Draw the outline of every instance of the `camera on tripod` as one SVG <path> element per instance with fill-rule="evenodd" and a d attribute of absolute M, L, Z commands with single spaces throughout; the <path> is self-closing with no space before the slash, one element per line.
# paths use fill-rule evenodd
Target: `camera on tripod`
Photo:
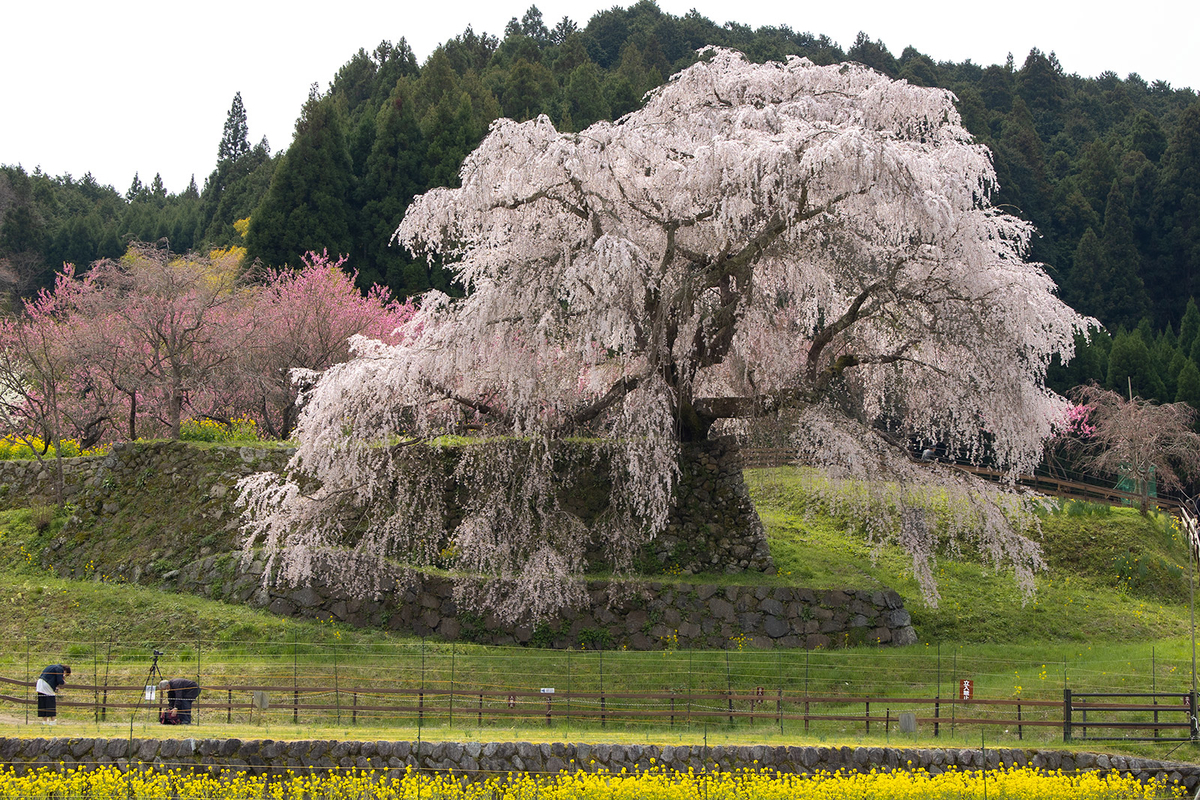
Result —
<path fill-rule="evenodd" d="M 155 657 L 159 657 L 164 655 L 165 653 L 162 651 L 153 648 L 152 652 Z"/>

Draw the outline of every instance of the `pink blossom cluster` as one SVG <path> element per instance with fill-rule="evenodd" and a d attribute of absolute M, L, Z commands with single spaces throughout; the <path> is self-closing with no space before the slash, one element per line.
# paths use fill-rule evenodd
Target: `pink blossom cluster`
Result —
<path fill-rule="evenodd" d="M 1071 436 L 1086 440 L 1095 437 L 1098 428 L 1089 421 L 1095 408 L 1091 405 L 1075 403 L 1070 405 L 1066 409 L 1063 422 L 1059 432 L 1059 436 Z"/>
<path fill-rule="evenodd" d="M 354 287 L 355 275 L 342 269 L 345 260 L 309 252 L 299 269 L 269 270 L 255 282 L 242 272 L 235 253 L 177 256 L 146 246 L 134 245 L 123 259 L 98 262 L 82 275 L 68 263 L 52 286 L 24 304 L 23 314 L 0 322 L 0 401 L 6 433 L 71 437 L 86 443 L 160 436 L 178 437 L 182 419 L 253 419 L 268 436 L 288 438 L 297 418 L 302 390 L 292 377 L 319 372 L 350 357 L 349 338 L 358 335 L 394 342 L 396 332 L 414 313 L 414 305 L 393 300 L 385 287 L 374 287 L 364 295 Z"/>

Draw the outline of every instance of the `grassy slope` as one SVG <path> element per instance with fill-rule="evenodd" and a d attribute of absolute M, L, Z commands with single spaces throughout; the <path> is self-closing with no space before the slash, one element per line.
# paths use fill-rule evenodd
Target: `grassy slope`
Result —
<path fill-rule="evenodd" d="M 821 514 L 792 469 L 752 471 L 746 478 L 771 541 L 772 552 L 781 571 L 800 584 L 857 586 L 877 584 L 894 587 L 903 596 L 922 641 L 963 643 L 1066 643 L 1105 640 L 1144 641 L 1183 635 L 1188 629 L 1187 551 L 1169 516 L 1143 517 L 1134 510 L 1079 504 L 1040 517 L 1041 530 L 1030 534 L 1042 547 L 1047 569 L 1037 575 L 1037 592 L 1026 599 L 1011 575 L 969 558 L 940 557 L 936 573 L 940 598 L 935 607 L 923 599 L 907 556 L 895 547 L 873 548 L 852 521 Z"/>
<path fill-rule="evenodd" d="M 1032 599 L 1024 597 L 1010 576 L 968 558 L 940 558 L 937 572 L 941 598 L 936 608 L 922 599 L 907 556 L 894 547 L 873 548 L 851 521 L 821 514 L 792 469 L 750 471 L 746 478 L 765 525 L 780 573 L 768 582 L 819 587 L 889 586 L 902 593 L 923 641 L 948 643 L 1141 641 L 1181 636 L 1187 631 L 1187 552 L 1168 517 L 1144 518 L 1132 510 L 1074 506 L 1071 513 L 1044 514 L 1035 538 L 1041 542 L 1048 569 L 1037 577 L 1037 592 Z M 42 551 L 54 544 L 61 517 L 38 533 L 31 510 L 0 511 L 0 563 L 9 565 L 0 574 L 1 599 L 10 613 L 0 614 L 0 634 L 7 643 L 34 631 L 62 639 L 89 638 L 98 631 L 153 640 L 163 632 L 182 638 L 272 638 L 296 632 L 299 623 L 275 619 L 244 608 L 208 604 L 196 598 L 162 594 L 151 589 L 134 589 L 117 599 L 101 571 L 82 567 L 86 580 L 47 590 L 49 573 L 37 566 Z M 110 537 L 128 552 L 141 548 L 135 532 L 123 528 L 122 535 Z M 762 580 L 762 576 L 713 575 L 690 579 L 725 583 Z"/>
<path fill-rule="evenodd" d="M 53 539 L 57 522 L 37 534 L 28 510 L 0 512 L 0 600 L 0 674 L 22 677 L 28 648 L 30 663 L 70 658 L 83 668 L 77 683 L 91 684 L 104 661 L 112 683 L 138 680 L 150 645 L 168 649 L 167 671 L 188 674 L 202 658 L 204 674 L 230 680 L 290 676 L 293 641 L 302 655 L 301 684 L 326 685 L 337 674 L 345 684 L 393 674 L 398 685 L 445 685 L 452 676 L 462 685 L 533 687 L 560 684 L 569 671 L 577 690 L 596 688 L 602 679 L 607 688 L 724 690 L 731 672 L 734 686 L 781 685 L 787 691 L 871 693 L 876 696 L 947 693 L 957 677 L 974 677 L 980 692 L 989 697 L 1060 698 L 1063 685 L 1126 690 L 1185 689 L 1188 678 L 1186 572 L 1176 569 L 1185 553 L 1166 520 L 1147 520 L 1131 511 L 1045 516 L 1040 534 L 1050 569 L 1039 577 L 1037 597 L 1025 604 L 1012 579 L 971 561 L 943 559 L 939 568 L 940 603 L 937 609 L 921 601 L 904 556 L 888 547 L 876 553 L 847 521 L 812 513 L 793 471 L 752 472 L 747 479 L 770 536 L 783 583 L 816 586 L 891 585 L 903 594 L 923 642 L 901 650 L 864 649 L 826 653 L 575 653 L 423 643 L 410 637 L 278 618 L 260 611 L 99 580 L 71 581 L 48 575 L 32 556 Z M 528 726 L 485 730 L 482 737 L 562 738 L 564 731 Z M 871 741 L 852 725 L 814 733 L 818 741 Z M 648 736 L 643 728 L 608 726 L 602 738 L 615 740 Z M 661 730 L 653 735 L 665 742 L 690 740 L 697 732 Z M 735 739 L 767 740 L 771 729 L 723 733 Z"/>

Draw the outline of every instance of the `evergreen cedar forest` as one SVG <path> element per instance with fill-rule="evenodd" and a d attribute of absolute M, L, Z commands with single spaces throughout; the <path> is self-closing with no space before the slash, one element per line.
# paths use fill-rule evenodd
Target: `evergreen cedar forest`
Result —
<path fill-rule="evenodd" d="M 245 245 L 248 258 L 269 266 L 296 265 L 307 250 L 344 254 L 362 289 L 379 282 L 403 299 L 433 287 L 454 293 L 446 271 L 412 258 L 389 240 L 413 197 L 435 186 L 456 184 L 459 166 L 499 116 L 525 120 L 545 113 L 560 130 L 579 131 L 598 119 L 616 119 L 639 106 L 642 95 L 697 58 L 696 49 L 708 43 L 733 48 L 760 62 L 798 54 L 822 65 L 851 59 L 916 85 L 950 88 L 968 130 L 992 150 L 1001 187 L 995 203 L 1037 225 L 1031 257 L 1046 264 L 1067 303 L 1106 326 L 1078 344 L 1076 360 L 1051 369 L 1049 384 L 1059 391 L 1090 381 L 1162 402 L 1185 401 L 1200 408 L 1200 313 L 1193 298 L 1200 289 L 1200 104 L 1193 89 L 1107 72 L 1088 79 L 1069 72 L 1053 54 L 1032 49 L 1020 64 L 937 63 L 909 46 L 898 57 L 862 32 L 846 51 L 826 37 L 779 27 L 721 26 L 694 12 L 677 18 L 646 1 L 598 13 L 582 28 L 567 17 L 549 28 L 536 7 L 508 23 L 502 39 L 468 30 L 442 45 L 420 66 L 404 39 L 357 51 L 323 91 L 314 83 L 287 150 L 273 155 L 266 140 L 251 146 L 241 95 L 234 96 L 213 169 L 199 189 L 194 178 L 185 191 L 169 195 L 158 176 L 146 185 L 137 175 L 124 195 L 86 175 L 79 179 L 0 165 L 0 263 L 10 294 L 31 296 L 65 263 L 83 265 L 124 254 L 128 241 L 167 242 L 174 253 Z"/>

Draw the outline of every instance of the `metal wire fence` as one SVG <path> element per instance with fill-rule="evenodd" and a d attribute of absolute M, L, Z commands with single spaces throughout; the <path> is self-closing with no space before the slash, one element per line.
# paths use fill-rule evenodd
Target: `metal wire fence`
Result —
<path fill-rule="evenodd" d="M 1106 721 L 1121 723 L 1116 735 L 1130 738 L 1178 736 L 1177 726 L 1187 723 L 1191 664 L 1177 652 L 1164 659 L 1152 650 L 1150 658 L 1091 655 L 1075 660 L 1041 662 L 986 655 L 960 655 L 959 650 L 934 646 L 890 650 L 764 651 L 754 649 L 635 651 L 499 648 L 427 641 L 371 644 L 314 643 L 296 640 L 271 642 L 181 641 L 158 643 L 164 676 L 193 678 L 203 689 L 194 714 L 197 724 L 484 728 L 538 725 L 571 730 L 740 729 L 821 737 L 898 732 L 902 723 L 934 737 L 986 734 L 989 739 L 1051 741 L 1064 734 L 1064 691 L 1174 693 L 1100 719 L 1093 704 L 1093 732 Z M 139 716 L 154 721 L 163 698 L 144 700 L 153 646 L 114 641 L 47 641 L 32 638 L 0 649 L 0 721 L 36 723 L 34 683 L 45 664 L 68 663 L 73 671 L 59 704 L 61 718 L 100 722 Z"/>

